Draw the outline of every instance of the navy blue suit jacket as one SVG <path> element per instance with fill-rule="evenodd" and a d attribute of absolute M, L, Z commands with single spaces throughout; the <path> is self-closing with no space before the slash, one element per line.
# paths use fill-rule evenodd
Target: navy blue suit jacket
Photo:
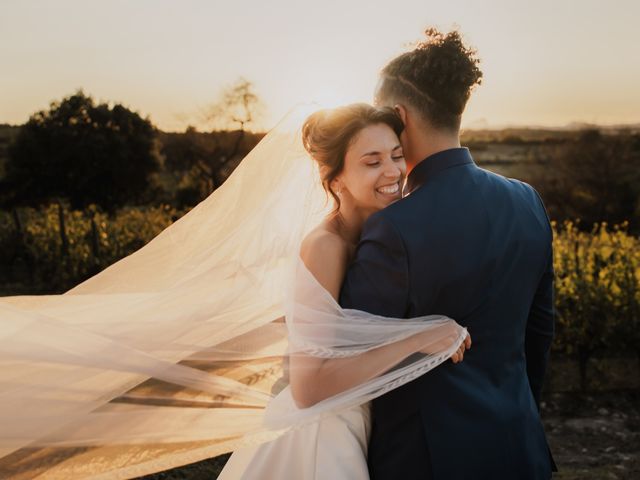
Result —
<path fill-rule="evenodd" d="M 469 330 L 474 344 L 459 365 L 448 361 L 427 374 L 372 401 L 373 428 L 369 446 L 369 468 L 372 480 L 411 479 L 550 479 L 553 464 L 539 415 L 538 404 L 553 333 L 553 289 L 552 232 L 547 213 L 537 192 L 528 184 L 477 168 L 467 148 L 456 148 L 436 153 L 418 164 L 409 174 L 405 191 L 409 195 L 372 215 L 365 224 L 359 244 L 342 286 L 340 305 L 390 317 L 406 318 L 436 314 L 448 315 Z"/>

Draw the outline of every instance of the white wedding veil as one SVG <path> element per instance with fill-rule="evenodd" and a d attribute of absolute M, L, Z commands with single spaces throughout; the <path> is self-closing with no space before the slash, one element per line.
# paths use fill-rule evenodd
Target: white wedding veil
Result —
<path fill-rule="evenodd" d="M 341 308 L 299 260 L 300 241 L 330 210 L 315 165 L 302 146 L 300 127 L 310 108 L 298 108 L 262 139 L 220 188 L 138 251 L 62 295 L 0 297 L 0 479 L 97 478 L 128 478 L 175 467 L 228 452 L 241 445 L 269 440 L 291 428 L 299 428 L 325 414 L 363 403 L 419 376 L 448 358 L 458 347 L 466 332 L 450 319 L 439 315 L 414 319 L 390 319 Z M 334 361 L 336 375 L 352 374 L 354 385 L 307 408 L 297 408 L 293 402 L 273 401 L 289 394 L 288 380 L 297 373 L 284 368 L 292 355 L 306 355 Z M 358 355 L 430 331 L 430 337 L 415 348 L 421 352 L 373 377 L 358 376 Z"/>

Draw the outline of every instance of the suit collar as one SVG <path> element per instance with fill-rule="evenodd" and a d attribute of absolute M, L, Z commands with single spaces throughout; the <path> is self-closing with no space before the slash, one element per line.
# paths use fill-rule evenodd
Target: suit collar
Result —
<path fill-rule="evenodd" d="M 406 184 L 403 190 L 403 195 L 407 195 L 423 185 L 431 178 L 443 170 L 453 167 L 468 164 L 474 164 L 473 159 L 467 147 L 461 147 L 459 148 L 453 148 L 441 151 L 427 157 L 412 169 L 407 178 Z"/>

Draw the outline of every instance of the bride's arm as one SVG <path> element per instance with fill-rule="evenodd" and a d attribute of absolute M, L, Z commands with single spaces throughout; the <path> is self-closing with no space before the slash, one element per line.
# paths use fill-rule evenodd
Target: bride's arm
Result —
<path fill-rule="evenodd" d="M 452 344 L 458 336 L 452 326 L 446 324 L 434 329 L 414 335 L 403 340 L 376 348 L 354 357 L 325 359 L 301 354 L 293 354 L 290 359 L 290 382 L 292 395 L 298 407 L 303 408 L 309 407 L 325 399 L 354 387 L 389 370 L 391 366 L 395 365 L 414 353 L 422 351 L 428 353 L 436 348 L 440 350 L 446 348 Z M 337 300 L 348 260 L 348 250 L 339 238 L 327 231 L 306 239 L 301 248 L 301 257 L 307 268 L 324 288 Z M 433 339 L 439 328 L 443 329 L 438 337 L 444 337 L 447 344 L 434 346 Z M 464 345 L 451 357 L 455 364 L 463 359 Z M 470 338 L 466 342 L 470 347 Z"/>

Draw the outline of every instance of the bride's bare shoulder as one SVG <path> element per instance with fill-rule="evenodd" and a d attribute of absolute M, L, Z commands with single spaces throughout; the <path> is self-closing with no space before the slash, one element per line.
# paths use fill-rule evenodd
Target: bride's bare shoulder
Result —
<path fill-rule="evenodd" d="M 300 252 L 301 257 L 305 260 L 305 257 L 315 256 L 328 256 L 326 255 L 339 256 L 348 253 L 348 247 L 346 242 L 336 233 L 328 228 L 324 224 L 320 224 L 308 233 L 302 242 Z"/>
<path fill-rule="evenodd" d="M 336 233 L 321 224 L 310 232 L 304 239 L 301 245 L 300 252 L 300 256 L 307 268 L 324 288 L 331 293 L 335 300 L 338 298 L 340 289 L 347 266 L 349 249 L 347 243 Z"/>

